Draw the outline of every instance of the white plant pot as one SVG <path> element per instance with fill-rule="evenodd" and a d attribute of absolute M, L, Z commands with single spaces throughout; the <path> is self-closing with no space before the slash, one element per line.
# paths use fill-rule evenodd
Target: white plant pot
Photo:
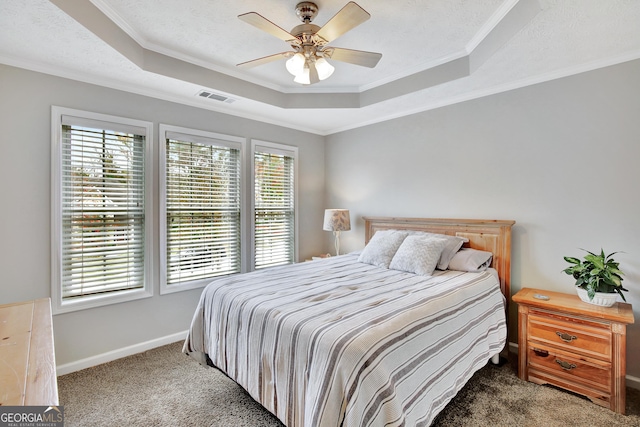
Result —
<path fill-rule="evenodd" d="M 596 292 L 592 300 L 589 299 L 588 293 L 586 289 L 581 288 L 577 287 L 576 289 L 577 293 L 581 300 L 587 303 L 599 306 L 609 307 L 615 304 L 617 299 L 617 293 L 604 293 Z"/>

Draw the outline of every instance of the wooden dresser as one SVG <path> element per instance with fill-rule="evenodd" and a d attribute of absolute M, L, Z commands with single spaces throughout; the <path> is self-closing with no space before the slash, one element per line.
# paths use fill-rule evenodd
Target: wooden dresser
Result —
<path fill-rule="evenodd" d="M 58 406 L 58 396 L 50 298 L 31 301 L 4 305 L 0 305 L 0 405 L 7 406 Z"/>
<path fill-rule="evenodd" d="M 624 415 L 625 409 L 626 339 L 626 325 L 634 322 L 631 304 L 619 303 L 607 308 L 585 303 L 575 295 L 528 288 L 524 288 L 511 298 L 518 304 L 519 334 L 518 338 L 519 378 L 540 384 L 548 383 L 583 395 L 598 404 Z M 548 296 L 549 300 L 539 299 L 538 295 Z"/>

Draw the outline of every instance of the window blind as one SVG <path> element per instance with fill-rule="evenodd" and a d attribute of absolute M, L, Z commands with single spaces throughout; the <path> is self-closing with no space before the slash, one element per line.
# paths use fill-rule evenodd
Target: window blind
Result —
<path fill-rule="evenodd" d="M 144 288 L 145 270 L 145 128 L 118 129 L 116 125 L 110 129 L 107 122 L 85 123 L 73 117 L 62 117 L 61 163 L 61 193 L 62 237 L 61 267 L 62 299 L 68 300 L 80 297 L 126 290 Z"/>
<path fill-rule="evenodd" d="M 183 138 L 175 134 L 168 134 L 166 144 L 166 285 L 189 282 L 241 271 L 240 241 L 240 153 L 239 149 L 222 146 L 217 146 L 214 141 L 208 141 L 202 138 Z"/>
<path fill-rule="evenodd" d="M 292 156 L 275 151 L 269 151 L 256 147 L 254 154 L 254 193 L 255 197 L 254 224 L 254 268 L 259 269 L 279 265 L 294 263 L 295 239 L 294 160 Z"/>

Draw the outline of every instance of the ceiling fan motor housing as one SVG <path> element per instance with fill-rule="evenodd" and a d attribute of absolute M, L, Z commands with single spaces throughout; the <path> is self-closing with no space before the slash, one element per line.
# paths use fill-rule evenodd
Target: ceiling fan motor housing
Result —
<path fill-rule="evenodd" d="M 291 34 L 300 40 L 304 44 L 305 42 L 310 43 L 312 42 L 312 36 L 316 34 L 320 29 L 320 27 L 314 24 L 302 24 L 295 27 L 291 30 Z"/>

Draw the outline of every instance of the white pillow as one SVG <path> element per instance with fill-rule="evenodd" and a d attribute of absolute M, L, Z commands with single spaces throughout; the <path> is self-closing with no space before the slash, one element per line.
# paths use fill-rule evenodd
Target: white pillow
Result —
<path fill-rule="evenodd" d="M 394 256 L 390 264 L 389 268 L 427 276 L 432 274 L 448 241 L 448 240 L 436 237 L 414 235 L 410 235 L 404 239 Z"/>
<path fill-rule="evenodd" d="M 408 233 L 406 232 L 395 230 L 384 230 L 380 231 L 377 231 L 365 247 L 358 259 L 359 262 L 370 264 L 381 267 L 388 268 L 393 257 L 405 238 L 407 237 Z"/>
<path fill-rule="evenodd" d="M 463 248 L 454 255 L 449 264 L 449 269 L 454 270 L 472 272 L 479 272 L 484 271 L 491 265 L 492 259 L 492 253 L 490 252 L 467 248 Z"/>
<path fill-rule="evenodd" d="M 461 237 L 427 232 L 416 231 L 409 234 L 414 235 L 420 235 L 439 238 L 447 240 L 447 244 L 443 250 L 437 265 L 437 268 L 441 270 L 447 270 L 450 261 L 453 257 L 460 249 L 464 243 L 470 241 L 466 238 Z"/>

